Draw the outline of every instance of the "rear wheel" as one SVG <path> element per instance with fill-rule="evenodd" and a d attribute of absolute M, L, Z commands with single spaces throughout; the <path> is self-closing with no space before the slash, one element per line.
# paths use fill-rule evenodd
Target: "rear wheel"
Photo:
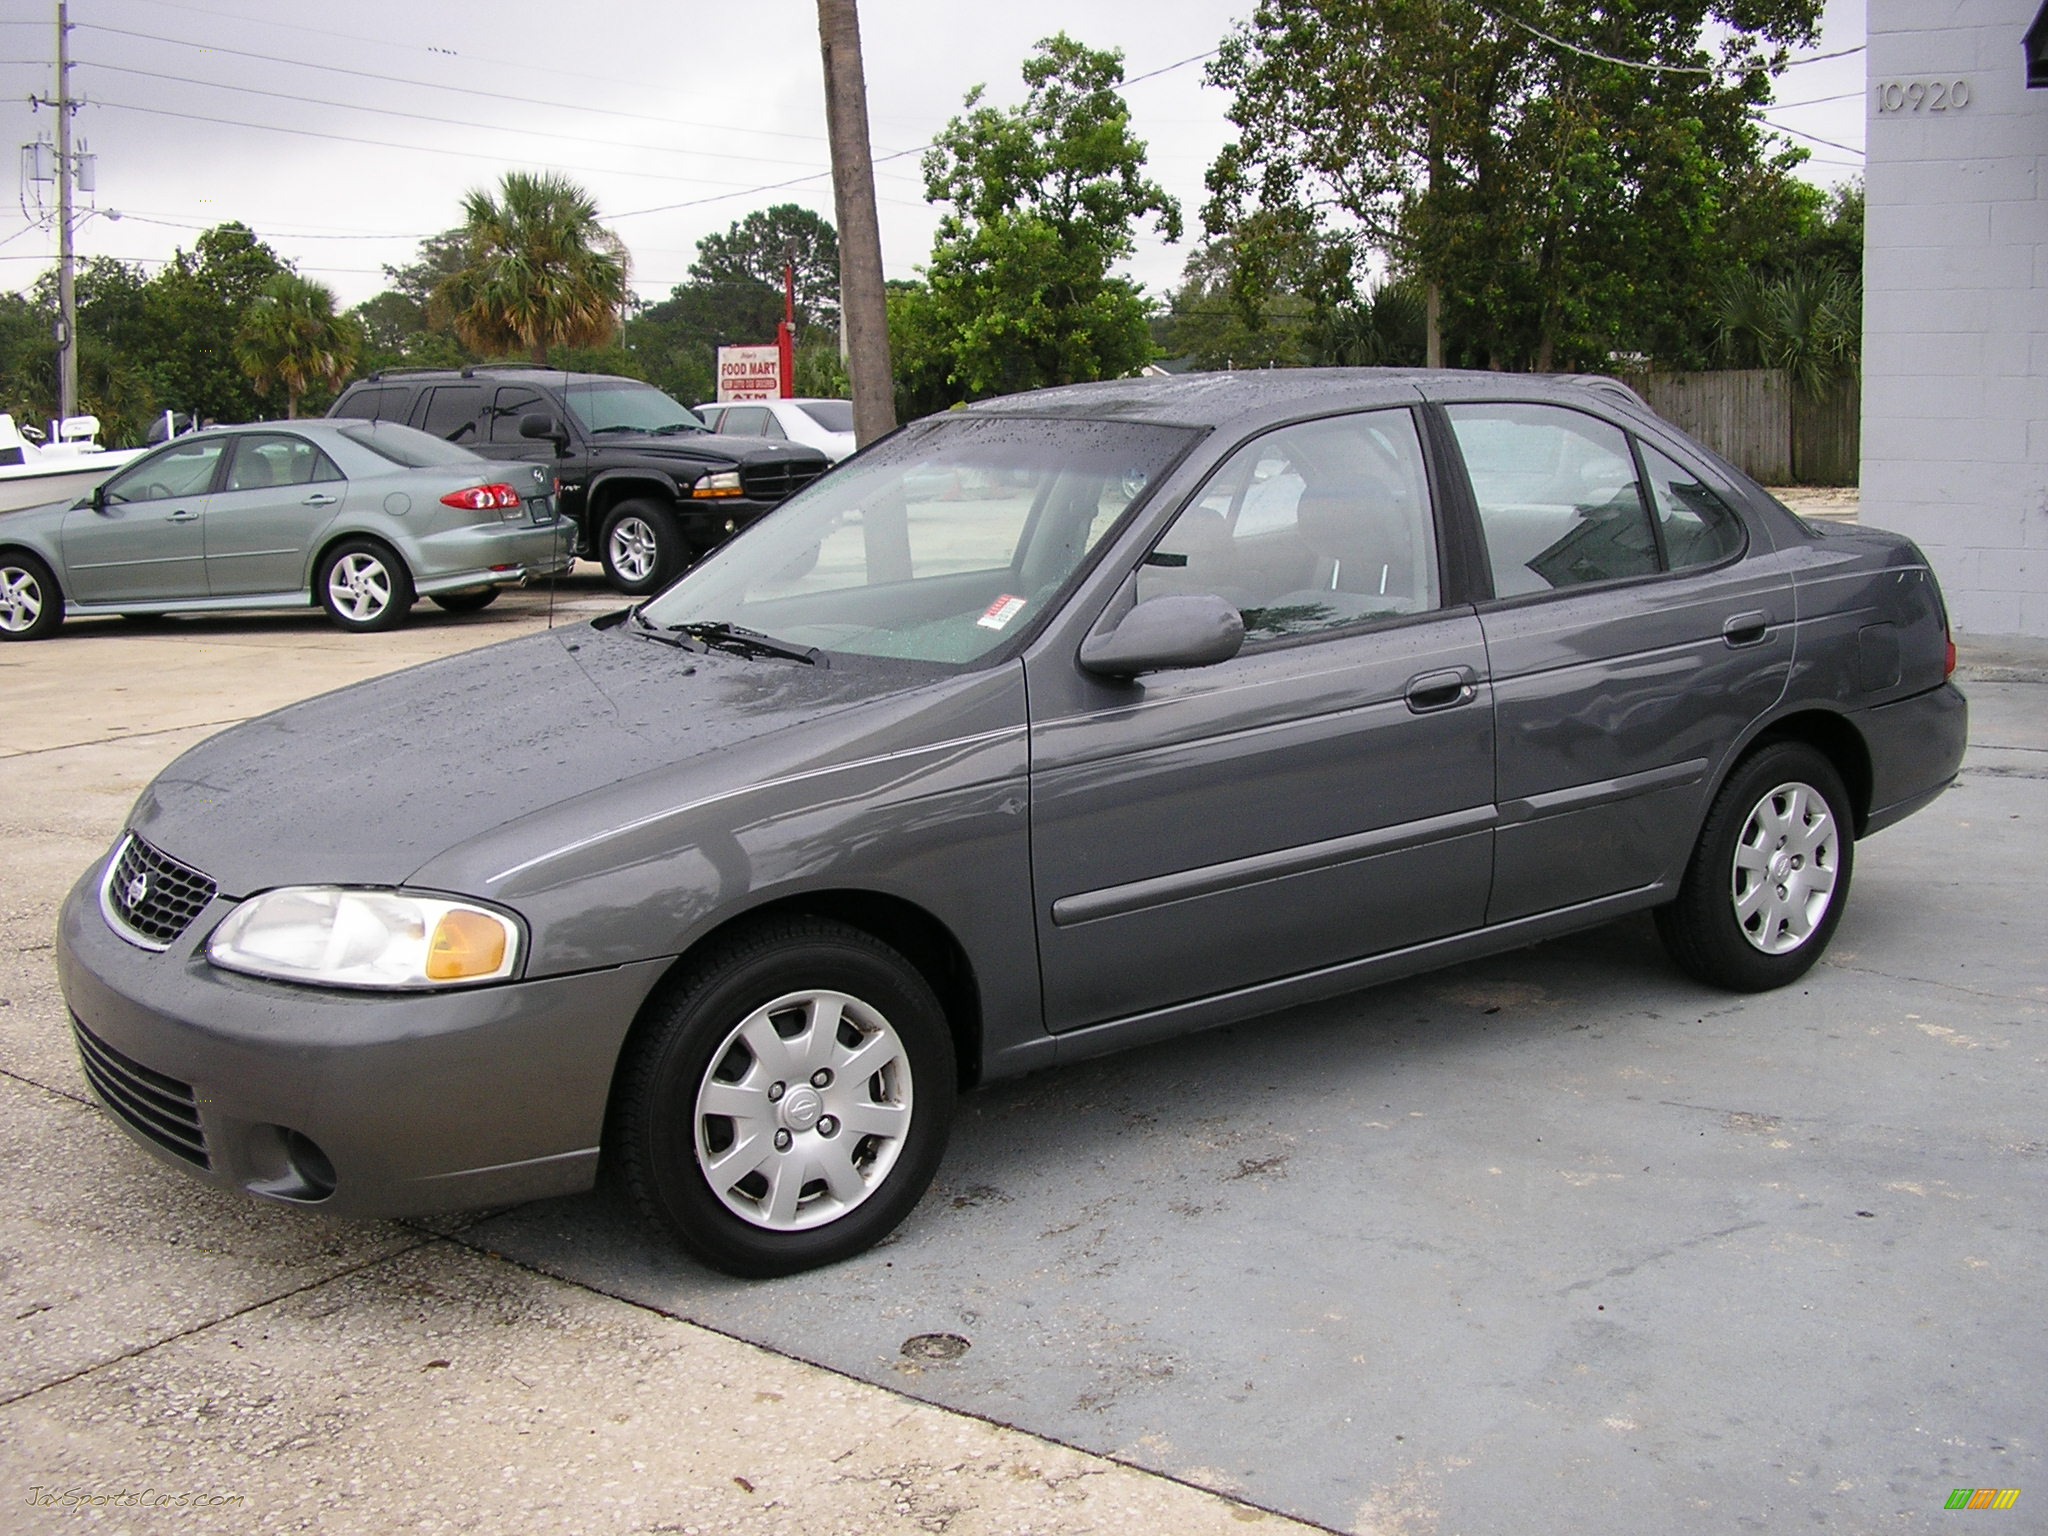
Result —
<path fill-rule="evenodd" d="M 336 546 L 321 563 L 315 582 L 317 599 L 333 621 L 345 631 L 372 632 L 393 628 L 405 620 L 415 599 L 413 583 L 404 562 L 387 546 L 370 539 L 349 539 Z"/>
<path fill-rule="evenodd" d="M 485 589 L 433 595 L 431 601 L 448 613 L 463 614 L 478 612 L 489 606 L 498 597 L 500 589 L 496 587 L 489 587 Z"/>
<path fill-rule="evenodd" d="M 1696 978 L 1735 991 L 1761 991 L 1785 985 L 1803 975 L 1827 948 L 1846 904 L 1853 864 L 1853 811 L 1839 775 L 1825 756 L 1803 743 L 1781 742 L 1760 748 L 1740 763 L 1713 803 L 1676 899 L 1656 913 L 1660 935 L 1679 966 Z"/>
<path fill-rule="evenodd" d="M 0 554 L 0 640 L 22 641 L 46 638 L 62 624 L 64 599 L 48 566 L 36 556 L 18 551 Z"/>
<path fill-rule="evenodd" d="M 622 502 L 605 517 L 599 540 L 599 555 L 608 580 L 617 589 L 630 595 L 644 595 L 662 589 L 689 564 L 688 551 L 675 513 L 643 497 Z"/>
<path fill-rule="evenodd" d="M 899 1224 L 925 1193 L 943 1152 L 955 1097 L 954 1052 L 943 1012 L 924 978 L 893 949 L 860 930 L 813 918 L 767 924 L 709 954 L 645 1026 L 622 1071 L 610 1152 L 640 1210 L 706 1263 L 742 1277 L 786 1274 L 850 1257 L 878 1242 Z"/>

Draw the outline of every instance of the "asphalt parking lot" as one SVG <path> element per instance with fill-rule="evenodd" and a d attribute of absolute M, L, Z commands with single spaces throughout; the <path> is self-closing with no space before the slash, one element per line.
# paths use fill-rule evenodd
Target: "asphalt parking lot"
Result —
<path fill-rule="evenodd" d="M 160 766 L 214 729 L 296 697 L 546 623 L 547 593 L 523 592 L 464 620 L 430 610 L 393 635 L 345 637 L 312 619 L 77 624 L 49 643 L 0 649 L 0 1262 L 1 1528 L 323 1530 L 993 1532 L 1286 1529 L 1286 1517 L 1360 1533 L 1917 1531 L 1957 1518 L 2008 1531 L 2039 1529 L 2048 1356 L 2043 1320 L 2048 837 L 2048 647 L 1965 647 L 1974 742 L 1957 790 L 1860 849 L 1853 896 L 1831 954 L 1800 987 L 1752 999 L 1705 992 L 1673 971 L 1640 920 L 1286 1015 L 971 1094 L 934 1192 L 891 1241 L 830 1272 L 749 1285 L 695 1270 L 597 1195 L 433 1224 L 341 1223 L 219 1195 L 162 1169 L 105 1122 L 84 1093 L 48 959 L 56 904 Z M 1954 1487 L 2022 1488 L 2012 1511 L 1944 1515 Z M 554 595 L 558 624 L 616 606 L 586 577 Z M 216 1502 L 159 1507 L 104 1501 L 145 1491 Z"/>

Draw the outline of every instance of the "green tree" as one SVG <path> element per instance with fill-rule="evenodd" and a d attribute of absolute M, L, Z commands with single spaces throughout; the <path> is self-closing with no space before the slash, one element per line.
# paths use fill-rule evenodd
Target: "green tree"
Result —
<path fill-rule="evenodd" d="M 785 253 L 794 258 L 796 328 L 837 327 L 839 310 L 839 243 L 832 222 L 799 205 L 785 203 L 749 214 L 725 231 L 701 238 L 688 273 L 694 285 L 728 285 L 741 292 L 764 287 L 774 296 L 777 320 L 781 318 Z"/>
<path fill-rule="evenodd" d="M 1136 285 L 1109 272 L 1134 249 L 1134 226 L 1150 214 L 1164 238 L 1178 239 L 1182 223 L 1178 204 L 1144 174 L 1145 145 L 1130 134 L 1127 108 L 1117 90 L 1124 76 L 1119 52 L 1092 50 L 1062 34 L 1041 42 L 1022 70 L 1028 93 L 1023 105 L 1006 111 L 981 105 L 981 86 L 967 94 L 967 114 L 948 123 L 923 161 L 927 196 L 945 205 L 928 273 L 931 320 L 945 341 L 952 384 L 970 396 L 1127 374 L 1153 356 L 1146 301 Z"/>
<path fill-rule="evenodd" d="M 1600 365 L 1617 349 L 1681 360 L 1710 341 L 1709 295 L 1718 274 L 1750 262 L 1755 253 L 1726 237 L 1745 228 L 1744 203 L 1774 197 L 1801 154 L 1773 149 L 1754 117 L 1789 46 L 1812 40 L 1820 0 L 1678 0 L 1656 7 L 1577 0 L 1485 9 L 1464 0 L 1265 0 L 1225 42 L 1209 78 L 1232 93 L 1237 136 L 1210 169 L 1210 230 L 1237 232 L 1254 213 L 1279 214 L 1353 250 L 1359 270 L 1382 258 L 1421 285 L 1432 360 L 1521 369 Z"/>
<path fill-rule="evenodd" d="M 454 367 L 483 359 L 463 343 L 446 319 L 435 320 L 432 300 L 435 289 L 464 269 L 467 245 L 466 232 L 460 226 L 425 239 L 414 262 L 383 268 L 390 287 L 349 311 L 364 331 L 364 349 L 359 363 L 366 372 L 393 367 Z"/>
<path fill-rule="evenodd" d="M 244 312 L 236 337 L 237 358 L 258 388 L 266 392 L 280 390 L 285 394 L 287 419 L 296 419 L 300 401 L 314 389 L 336 390 L 350 376 L 362 348 L 362 332 L 354 319 L 336 313 L 333 292 L 322 284 L 287 271 L 273 277 Z"/>
<path fill-rule="evenodd" d="M 230 422 L 258 419 L 282 411 L 282 395 L 257 389 L 237 361 L 232 344 L 245 311 L 272 278 L 287 270 L 283 262 L 247 226 L 230 222 L 201 233 L 190 254 L 181 249 L 146 285 L 137 346 L 156 404 L 192 413 L 196 418 Z"/>
<path fill-rule="evenodd" d="M 432 293 L 431 315 L 450 324 L 465 343 L 490 356 L 523 349 L 536 364 L 546 364 L 551 346 L 603 346 L 616 336 L 626 298 L 627 253 L 619 237 L 599 223 L 596 204 L 584 190 L 558 174 L 509 172 L 496 195 L 477 188 L 464 197 L 463 265 L 439 281 Z"/>

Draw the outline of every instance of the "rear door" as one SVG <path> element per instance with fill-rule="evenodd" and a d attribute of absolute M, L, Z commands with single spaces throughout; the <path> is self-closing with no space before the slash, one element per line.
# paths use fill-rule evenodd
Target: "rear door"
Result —
<path fill-rule="evenodd" d="M 1641 888 L 1682 870 L 1715 772 L 1735 738 L 1779 697 L 1787 681 L 1793 636 L 1792 588 L 1761 528 L 1753 530 L 1692 470 L 1602 416 L 1551 403 L 1486 402 L 1444 408 L 1470 482 L 1495 599 L 1479 608 L 1497 705 L 1499 827 L 1489 922 L 1499 922 Z"/>
<path fill-rule="evenodd" d="M 1233 661 L 1116 684 L 1083 674 L 1071 654 L 1041 653 L 1027 662 L 1032 718 L 1032 860 L 1048 1028 L 1062 1031 L 1284 977 L 1478 927 L 1492 867 L 1493 718 L 1481 629 L 1470 606 L 1446 606 L 1432 494 L 1414 413 L 1396 408 L 1286 426 L 1242 446 L 1214 474 L 1131 576 L 1138 600 L 1179 592 L 1220 595 L 1243 612 L 1249 640 Z"/>
<path fill-rule="evenodd" d="M 205 548 L 209 591 L 215 596 L 287 593 L 306 589 L 313 543 L 338 513 L 348 488 L 345 477 L 327 454 L 307 439 L 291 433 L 251 432 L 237 436 L 220 490 L 209 498 L 206 509 Z"/>

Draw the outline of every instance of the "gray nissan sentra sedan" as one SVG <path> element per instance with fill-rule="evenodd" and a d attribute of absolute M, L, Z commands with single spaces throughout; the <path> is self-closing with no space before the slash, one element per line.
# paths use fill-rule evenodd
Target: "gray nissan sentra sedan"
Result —
<path fill-rule="evenodd" d="M 1608 380 L 1303 370 L 1098 384 L 1004 399 L 916 423 L 854 458 L 639 608 L 389 676 L 243 724 L 186 753 L 153 783 L 64 907 L 57 957 L 86 1072 L 110 1112 L 169 1163 L 251 1194 L 347 1214 L 407 1214 L 579 1191 L 605 1166 L 696 1256 L 737 1274 L 778 1274 L 852 1255 L 893 1229 L 928 1187 L 960 1087 L 1224 1023 L 1651 909 L 1678 965 L 1706 984 L 1757 991 L 1800 977 L 1827 946 L 1847 899 L 1855 844 L 1929 802 L 1957 773 L 1967 727 L 1937 582 L 1908 540 L 1878 531 L 1808 525 Z"/>

